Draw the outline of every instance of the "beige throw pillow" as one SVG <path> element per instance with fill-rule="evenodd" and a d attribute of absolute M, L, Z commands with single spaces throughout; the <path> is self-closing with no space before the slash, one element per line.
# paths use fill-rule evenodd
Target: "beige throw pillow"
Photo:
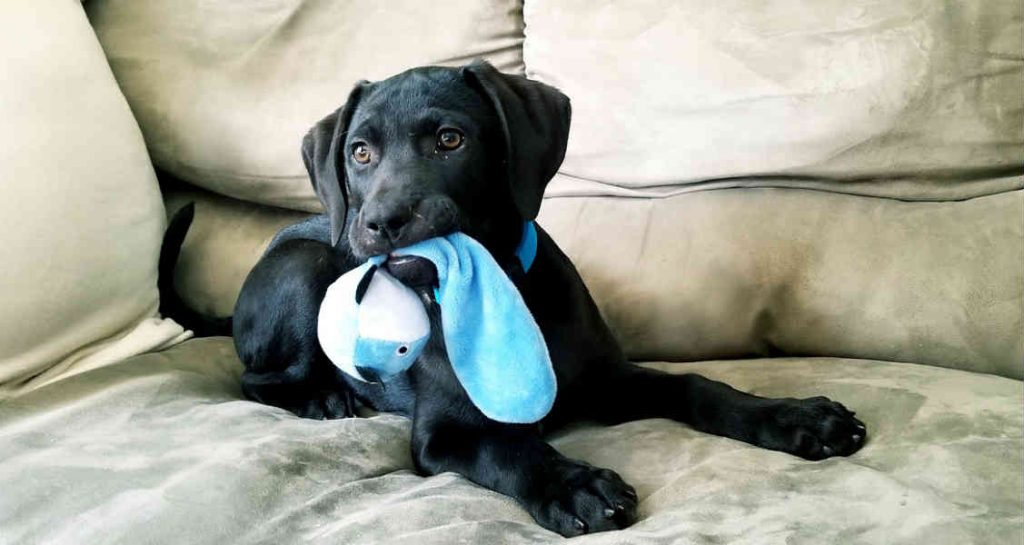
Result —
<path fill-rule="evenodd" d="M 157 318 L 156 264 L 164 223 L 161 198 L 139 129 L 114 79 L 79 3 L 57 0 L 13 0 L 5 3 L 0 23 L 0 299 L 0 397 L 30 388 L 67 374 L 109 363 L 169 344 L 182 337 L 181 326 Z"/>

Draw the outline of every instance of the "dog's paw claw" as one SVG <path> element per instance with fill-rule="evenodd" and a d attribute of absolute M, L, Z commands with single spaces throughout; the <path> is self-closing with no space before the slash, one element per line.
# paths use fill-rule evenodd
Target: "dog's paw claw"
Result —
<path fill-rule="evenodd" d="M 612 471 L 593 467 L 579 462 L 563 460 L 551 471 L 555 478 L 536 501 L 526 505 L 541 526 L 568 537 L 590 533 L 625 528 L 636 520 L 636 495 L 634 490 Z"/>
<path fill-rule="evenodd" d="M 805 399 L 779 399 L 771 410 L 770 425 L 763 429 L 760 441 L 761 446 L 790 453 L 811 460 L 819 460 L 835 456 L 848 456 L 860 450 L 865 443 L 867 435 L 866 426 L 841 404 L 822 396 Z"/>
<path fill-rule="evenodd" d="M 352 393 L 344 389 L 336 391 L 322 391 L 316 393 L 302 405 L 289 409 L 294 413 L 303 418 L 324 420 L 346 418 L 355 416 L 355 401 Z"/>

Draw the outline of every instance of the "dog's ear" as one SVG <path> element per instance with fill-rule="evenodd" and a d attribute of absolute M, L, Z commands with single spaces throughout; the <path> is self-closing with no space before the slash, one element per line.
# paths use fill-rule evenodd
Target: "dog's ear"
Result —
<path fill-rule="evenodd" d="M 337 245 L 345 226 L 348 207 L 348 197 L 343 155 L 339 157 L 339 148 L 344 145 L 344 139 L 347 128 L 367 82 L 359 81 L 350 93 L 344 105 L 317 123 L 304 137 L 302 143 L 302 154 L 304 163 L 315 191 L 330 220 L 332 245 Z"/>
<path fill-rule="evenodd" d="M 546 185 L 558 170 L 564 158 L 570 126 L 571 110 L 569 98 L 554 87 L 519 76 L 504 74 L 485 61 L 476 61 L 462 69 L 463 75 L 470 83 L 478 86 L 493 105 L 504 130 L 508 179 L 513 197 L 524 219 L 532 221 L 538 214 Z"/>

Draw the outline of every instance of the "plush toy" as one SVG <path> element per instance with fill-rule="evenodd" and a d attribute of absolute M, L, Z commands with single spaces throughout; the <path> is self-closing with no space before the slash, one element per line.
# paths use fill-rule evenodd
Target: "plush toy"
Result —
<path fill-rule="evenodd" d="M 329 287 L 321 304 L 318 320 L 318 337 L 324 352 L 335 365 L 354 378 L 365 381 L 379 382 L 408 369 L 420 354 L 430 336 L 430 324 L 424 307 L 414 292 L 373 263 L 369 262 L 343 275 Z"/>
<path fill-rule="evenodd" d="M 553 406 L 557 385 L 549 354 L 540 330 L 514 284 L 483 246 L 462 232 L 431 239 L 392 252 L 396 256 L 410 255 L 424 258 L 436 265 L 438 282 L 434 295 L 441 310 L 441 324 L 448 357 L 456 376 L 472 401 L 487 418 L 506 423 L 533 423 L 544 417 Z M 380 382 L 411 367 L 430 336 L 429 320 L 422 303 L 414 292 L 377 266 L 384 260 L 379 256 L 343 275 L 329 287 L 320 309 L 317 334 L 324 351 L 336 366 L 358 380 Z M 536 253 L 536 227 L 527 222 L 517 254 L 524 272 L 529 270 Z"/>

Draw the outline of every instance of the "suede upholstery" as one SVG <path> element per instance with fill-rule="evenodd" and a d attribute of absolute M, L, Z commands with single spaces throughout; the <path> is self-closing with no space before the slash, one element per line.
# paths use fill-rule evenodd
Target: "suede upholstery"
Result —
<path fill-rule="evenodd" d="M 2 543 L 344 543 L 348 544 L 553 543 L 563 539 L 538 527 L 513 501 L 449 473 L 427 478 L 415 475 L 409 453 L 410 421 L 393 415 L 331 421 L 302 420 L 280 409 L 245 401 L 239 390 L 240 367 L 229 339 L 197 339 L 170 350 L 138 357 L 43 388 L 0 406 L 0 526 Z M 641 521 L 627 530 L 579 537 L 574 542 L 593 544 L 746 543 L 750 544 L 889 543 L 936 545 L 1019 543 L 1024 535 L 1021 508 L 1024 386 L 1018 380 L 917 365 L 819 358 L 655 365 L 674 372 L 697 371 L 764 395 L 799 396 L 826 394 L 848 402 L 874 433 L 858 455 L 815 463 L 695 431 L 667 420 L 646 420 L 609 427 L 582 426 L 554 437 L 552 442 L 568 455 L 614 469 L 638 488 Z"/>

